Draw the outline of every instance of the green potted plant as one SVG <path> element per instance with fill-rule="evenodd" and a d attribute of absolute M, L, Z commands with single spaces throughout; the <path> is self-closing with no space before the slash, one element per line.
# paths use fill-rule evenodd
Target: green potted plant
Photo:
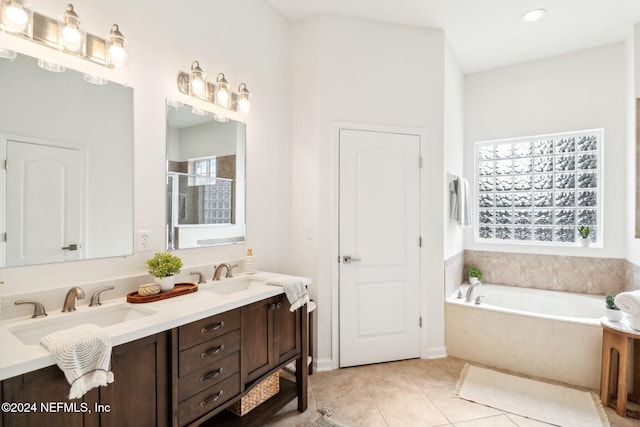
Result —
<path fill-rule="evenodd" d="M 605 295 L 606 311 L 606 317 L 610 320 L 616 322 L 622 319 L 624 313 L 619 309 L 615 303 L 614 299 L 614 295 L 610 294 Z"/>
<path fill-rule="evenodd" d="M 148 272 L 154 277 L 154 281 L 160 286 L 160 290 L 163 291 L 171 290 L 175 285 L 175 274 L 179 273 L 183 265 L 182 260 L 177 256 L 173 255 L 168 252 L 159 252 L 161 253 L 156 253 L 154 257 L 146 261 L 148 268 Z"/>
<path fill-rule="evenodd" d="M 580 235 L 580 239 L 579 240 L 582 246 L 589 246 L 591 239 L 590 240 L 591 227 L 587 226 L 581 226 L 577 228 Z"/>
<path fill-rule="evenodd" d="M 482 272 L 480 268 L 478 266 L 472 265 L 474 266 L 470 266 L 467 270 L 467 272 L 469 279 L 469 283 L 473 284 L 480 280 L 482 276 Z"/>

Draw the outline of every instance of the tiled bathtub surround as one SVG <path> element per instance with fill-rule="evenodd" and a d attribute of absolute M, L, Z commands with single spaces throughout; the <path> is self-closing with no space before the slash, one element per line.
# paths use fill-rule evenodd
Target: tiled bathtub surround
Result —
<path fill-rule="evenodd" d="M 471 265 L 478 265 L 483 272 L 482 281 L 489 283 L 587 294 L 602 295 L 609 293 L 614 294 L 624 291 L 632 277 L 638 289 L 640 289 L 640 267 L 635 266 L 632 274 L 627 260 L 614 258 L 577 257 L 533 254 L 464 250 L 464 272 Z M 449 293 L 449 285 L 456 279 L 447 277 L 445 282 Z M 445 274 L 449 273 L 447 266 L 448 259 L 445 263 Z"/>
<path fill-rule="evenodd" d="M 639 266 L 628 261 L 625 261 L 625 291 L 631 291 L 640 290 L 640 266 Z"/>
<path fill-rule="evenodd" d="M 445 295 L 448 296 L 456 290 L 461 283 L 465 280 L 464 275 L 464 253 L 462 251 L 445 260 L 444 264 L 445 270 Z"/>

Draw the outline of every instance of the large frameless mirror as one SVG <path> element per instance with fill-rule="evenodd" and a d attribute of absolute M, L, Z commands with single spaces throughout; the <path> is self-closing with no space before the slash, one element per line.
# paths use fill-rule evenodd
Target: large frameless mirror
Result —
<path fill-rule="evenodd" d="M 0 267 L 8 267 L 129 255 L 133 253 L 133 89 L 39 60 L 19 53 L 13 60 L 0 59 L 0 158 L 7 161 L 0 174 L 0 227 L 4 227 L 0 244 Z"/>
<path fill-rule="evenodd" d="M 166 241 L 168 250 L 245 242 L 245 147 L 246 125 L 175 101 L 167 101 L 167 142 Z"/>

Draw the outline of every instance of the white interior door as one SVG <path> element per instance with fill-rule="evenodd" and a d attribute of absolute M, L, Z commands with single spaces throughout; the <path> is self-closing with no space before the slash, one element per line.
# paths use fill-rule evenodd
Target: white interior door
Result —
<path fill-rule="evenodd" d="M 9 140 L 7 144 L 7 169 L 6 173 L 7 197 L 7 237 L 6 244 L 7 266 L 14 266 L 79 259 L 83 251 L 83 202 L 84 198 L 83 157 L 81 151 L 62 147 Z"/>
<path fill-rule="evenodd" d="M 339 281 L 340 343 L 340 367 L 420 357 L 419 251 L 419 176 L 420 147 L 418 135 L 341 129 L 339 135 L 340 169 L 339 200 L 339 248 L 340 258 Z"/>

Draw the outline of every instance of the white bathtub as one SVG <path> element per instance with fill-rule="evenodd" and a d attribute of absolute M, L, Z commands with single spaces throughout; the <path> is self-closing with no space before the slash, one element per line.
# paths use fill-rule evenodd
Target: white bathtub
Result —
<path fill-rule="evenodd" d="M 595 390 L 599 390 L 602 334 L 599 318 L 605 314 L 604 297 L 515 287 L 485 284 L 474 289 L 474 299 L 468 303 L 464 300 L 468 285 L 461 286 L 463 299 L 457 299 L 457 291 L 446 299 L 446 342 L 448 355 L 471 361 L 532 376 L 544 378 Z M 475 305 L 475 296 L 484 295 L 481 305 Z"/>

